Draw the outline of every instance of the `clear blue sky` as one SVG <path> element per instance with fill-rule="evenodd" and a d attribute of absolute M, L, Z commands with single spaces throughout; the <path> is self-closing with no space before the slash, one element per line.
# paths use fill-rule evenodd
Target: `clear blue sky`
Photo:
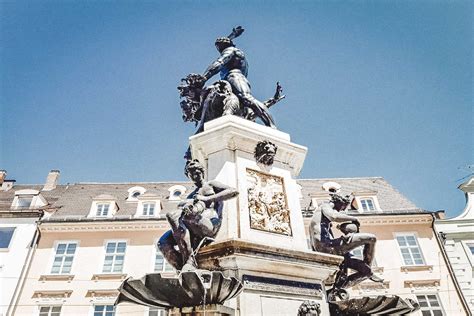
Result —
<path fill-rule="evenodd" d="M 293 141 L 310 149 L 300 178 L 382 176 L 420 207 L 430 210 L 446 209 L 451 216 L 459 213 L 464 206 L 464 196 L 456 187 L 469 172 L 460 168 L 473 163 L 473 60 L 472 1 L 132 1 L 1 1 L 0 6 L 1 34 L 0 87 L 0 167 L 19 183 L 43 183 L 49 169 L 61 169 L 61 183 L 86 181 L 113 182 L 184 180 L 182 156 L 187 146 L 187 139 L 194 131 L 193 124 L 182 122 L 176 85 L 189 72 L 202 72 L 218 54 L 213 44 L 216 37 L 227 35 L 233 26 L 242 25 L 247 31 L 234 42 L 246 52 L 250 65 L 249 78 L 255 95 L 262 100 L 271 97 L 276 80 L 281 82 L 288 98 L 271 109 L 279 129 L 291 134 Z"/>

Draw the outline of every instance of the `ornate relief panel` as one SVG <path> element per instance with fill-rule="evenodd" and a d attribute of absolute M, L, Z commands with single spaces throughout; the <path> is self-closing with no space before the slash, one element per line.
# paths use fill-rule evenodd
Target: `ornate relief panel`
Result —
<path fill-rule="evenodd" d="M 287 201 L 283 178 L 250 169 L 246 169 L 247 185 L 248 201 L 250 221 L 250 228 L 284 235 L 291 236 L 292 232 L 290 220 L 290 212 Z"/>

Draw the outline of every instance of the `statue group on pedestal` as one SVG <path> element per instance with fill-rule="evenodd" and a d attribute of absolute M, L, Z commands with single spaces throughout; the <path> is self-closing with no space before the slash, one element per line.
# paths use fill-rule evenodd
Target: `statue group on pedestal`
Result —
<path fill-rule="evenodd" d="M 250 83 L 247 78 L 249 66 L 244 52 L 234 45 L 233 40 L 243 33 L 244 29 L 239 26 L 234 28 L 229 36 L 216 39 L 215 45 L 221 56 L 209 66 L 202 75 L 198 74 L 189 74 L 186 78 L 182 79 L 182 83 L 178 88 L 182 97 L 181 106 L 184 121 L 194 121 L 198 126 L 196 133 L 203 132 L 204 123 L 211 120 L 224 115 L 237 115 L 253 121 L 258 117 L 267 127 L 276 128 L 274 120 L 268 109 L 283 98 L 281 85 L 277 83 L 276 91 L 273 97 L 264 102 L 258 100 L 252 95 Z M 206 87 L 205 83 L 219 72 L 222 79 Z"/>
<path fill-rule="evenodd" d="M 197 253 L 201 247 L 213 242 L 219 231 L 223 217 L 223 202 L 239 195 L 236 189 L 214 180 L 205 181 L 205 168 L 199 161 L 192 158 L 189 147 L 186 156 L 185 174 L 194 183 L 195 188 L 175 210 L 165 214 L 171 229 L 161 236 L 158 246 L 164 257 L 179 273 L 179 279 L 163 278 L 160 273 L 148 274 L 141 280 L 126 279 L 121 286 L 118 302 L 127 301 L 150 306 L 163 306 L 167 307 L 196 306 L 204 303 L 219 304 L 237 295 L 243 287 L 242 283 L 235 278 L 225 277 L 221 272 L 200 270 L 196 260 Z M 238 25 L 229 36 L 217 38 L 215 45 L 220 55 L 202 74 L 189 74 L 178 88 L 180 92 L 183 120 L 195 122 L 198 127 L 196 133 L 202 132 L 206 122 L 225 115 L 236 115 L 252 121 L 259 119 L 269 128 L 276 128 L 273 117 L 269 112 L 269 108 L 285 97 L 278 82 L 273 97 L 264 102 L 257 100 L 252 94 L 248 79 L 248 64 L 244 52 L 234 45 L 233 40 L 243 33 L 244 29 Z M 331 200 L 321 205 L 314 210 L 309 229 L 312 250 L 344 257 L 333 286 L 328 292 L 328 301 L 335 302 L 337 298 L 347 301 L 348 295 L 344 289 L 351 287 L 367 279 L 377 282 L 383 282 L 371 269 L 375 249 L 376 237 L 372 234 L 359 232 L 360 223 L 357 218 L 345 212 L 351 202 L 351 198 L 338 195 L 337 190 L 330 192 Z M 264 191 L 257 191 L 249 186 L 248 191 L 251 228 L 292 236 L 289 211 L 282 188 L 277 192 L 275 188 Z M 278 147 L 270 141 L 262 141 L 257 144 L 254 153 L 257 165 L 267 170 L 272 166 Z M 297 315 L 319 315 L 321 311 L 319 303 L 307 301 L 301 305 Z M 219 290 L 206 292 L 206 282 L 214 278 L 217 282 Z M 353 256 L 350 251 L 363 246 L 363 258 L 359 259 Z M 337 228 L 342 232 L 342 236 L 337 238 L 333 234 L 332 227 L 333 223 L 338 223 Z M 221 79 L 205 87 L 206 82 L 219 72 Z M 267 182 L 274 182 L 281 186 L 279 178 L 266 175 Z M 214 297 L 220 290 L 226 293 L 220 298 Z M 257 183 L 260 178 L 249 173 Z M 356 272 L 349 275 L 349 269 Z M 179 297 L 171 294 L 179 292 Z"/>

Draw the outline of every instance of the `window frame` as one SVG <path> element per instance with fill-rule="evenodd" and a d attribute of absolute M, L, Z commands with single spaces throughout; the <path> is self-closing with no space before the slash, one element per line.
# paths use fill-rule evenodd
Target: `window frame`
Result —
<path fill-rule="evenodd" d="M 112 306 L 113 310 L 113 316 L 117 315 L 116 314 L 116 309 L 113 302 L 94 302 L 92 305 L 90 316 L 95 316 L 95 310 L 96 306 L 103 306 L 107 307 L 108 306 Z M 106 315 L 105 312 L 106 314 L 105 308 L 101 316 L 105 316 Z"/>
<path fill-rule="evenodd" d="M 13 228 L 13 232 L 9 241 L 8 246 L 9 247 L 4 248 L 0 248 L 0 252 L 9 252 L 12 245 L 14 239 L 18 230 L 18 226 L 14 226 L 8 225 L 5 223 L 5 226 L 0 226 L 0 229 L 11 228 Z"/>
<path fill-rule="evenodd" d="M 357 211 L 360 213 L 381 212 L 382 212 L 378 199 L 376 195 L 363 194 L 361 195 L 356 195 L 355 198 L 356 203 L 357 207 Z M 372 202 L 373 210 L 367 210 L 363 208 L 363 203 L 361 202 L 365 200 L 371 200 Z"/>
<path fill-rule="evenodd" d="M 50 263 L 47 268 L 46 275 L 72 275 L 72 273 L 73 269 L 76 255 L 79 248 L 79 240 L 55 240 L 52 249 L 52 255 L 50 261 Z M 52 271 L 57 252 L 57 249 L 59 244 L 64 244 L 68 245 L 73 243 L 76 244 L 76 248 L 74 253 L 73 255 L 73 259 L 71 265 L 70 271 L 67 273 L 53 273 Z"/>
<path fill-rule="evenodd" d="M 52 308 L 48 311 L 48 312 L 47 316 L 51 316 L 51 309 L 54 307 L 60 307 L 59 315 L 61 315 L 62 309 L 63 304 L 50 304 L 46 303 L 44 304 L 38 305 L 37 314 L 38 316 L 42 316 L 41 313 L 41 308 L 48 307 Z"/>
<path fill-rule="evenodd" d="M 97 202 L 96 205 L 95 209 L 96 209 L 95 213 L 95 217 L 100 218 L 106 218 L 110 216 L 111 207 L 111 203 L 105 202 Z M 105 215 L 103 215 L 103 212 L 106 205 L 107 209 L 107 214 Z M 99 212 L 99 207 L 102 206 L 102 208 L 100 211 L 100 215 L 98 214 Z"/>
<path fill-rule="evenodd" d="M 141 204 L 141 216 L 146 217 L 156 217 L 156 213 L 157 205 L 156 201 L 143 201 Z M 146 205 L 153 205 L 153 214 L 149 214 L 144 214 Z M 149 208 L 147 208 L 147 212 L 148 210 L 149 212 Z"/>
<path fill-rule="evenodd" d="M 394 240 L 397 246 L 399 254 L 401 259 L 402 265 L 401 267 L 420 266 L 426 266 L 427 262 L 424 256 L 423 251 L 418 240 L 419 238 L 417 233 L 415 232 L 398 232 L 394 234 Z M 413 258 L 411 251 L 410 250 L 410 255 L 413 262 L 413 264 L 409 264 L 405 263 L 405 260 L 403 256 L 402 249 L 399 243 L 398 242 L 397 237 L 405 237 L 407 236 L 411 236 L 415 237 L 415 241 L 423 262 L 421 264 L 417 264 Z"/>
<path fill-rule="evenodd" d="M 433 292 L 431 293 L 427 293 L 423 292 L 421 293 L 416 293 L 415 296 L 416 301 L 419 303 L 418 295 L 419 296 L 424 296 L 429 305 L 431 305 L 431 304 L 427 296 L 430 295 L 434 295 L 436 298 L 439 305 L 438 308 L 440 309 L 434 309 L 436 310 L 440 310 L 442 314 L 442 316 L 446 316 L 446 314 L 441 300 L 440 299 L 438 294 Z M 423 311 L 433 311 L 432 306 L 424 307 L 421 306 L 421 303 L 420 306 L 419 312 L 422 314 Z M 433 316 L 433 313 L 431 313 L 431 316 Z M 429 308 L 427 309 L 422 309 L 424 308 Z"/>
<path fill-rule="evenodd" d="M 109 240 L 104 240 L 103 251 L 103 256 L 102 263 L 100 267 L 100 271 L 99 274 L 123 274 L 124 272 L 123 273 L 125 266 L 125 261 L 127 250 L 129 244 L 129 240 L 125 239 L 107 239 Z M 124 242 L 125 244 L 125 250 L 123 254 L 123 262 L 121 271 L 113 271 L 115 266 L 115 257 L 118 253 L 114 252 L 114 258 L 111 270 L 112 271 L 108 272 L 104 271 L 107 253 L 107 245 L 110 243 L 117 243 L 116 249 L 117 248 L 119 242 Z"/>

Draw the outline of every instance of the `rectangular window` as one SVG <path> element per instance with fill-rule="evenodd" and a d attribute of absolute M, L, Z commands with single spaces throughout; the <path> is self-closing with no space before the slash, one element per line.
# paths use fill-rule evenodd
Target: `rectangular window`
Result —
<path fill-rule="evenodd" d="M 157 248 L 156 250 L 155 261 L 154 272 L 172 272 L 175 270 L 174 269 L 166 260 L 162 254 Z"/>
<path fill-rule="evenodd" d="M 108 216 L 109 208 L 109 204 L 97 204 L 97 207 L 96 216 L 101 217 L 106 217 Z"/>
<path fill-rule="evenodd" d="M 403 259 L 405 265 L 425 265 L 422 255 L 421 250 L 417 242 L 415 235 L 400 235 L 396 237 Z"/>
<path fill-rule="evenodd" d="M 95 305 L 94 308 L 94 316 L 114 316 L 115 314 L 115 310 L 113 305 Z"/>
<path fill-rule="evenodd" d="M 121 273 L 123 268 L 125 252 L 126 248 L 126 242 L 108 242 L 106 246 L 106 252 L 103 269 L 103 273 Z"/>
<path fill-rule="evenodd" d="M 16 208 L 20 209 L 29 208 L 31 205 L 33 198 L 34 197 L 18 197 Z"/>
<path fill-rule="evenodd" d="M 150 307 L 149 309 L 148 316 L 167 316 L 167 311 L 165 309 L 156 307 Z"/>
<path fill-rule="evenodd" d="M 8 249 L 10 245 L 13 236 L 14 230 L 15 232 L 16 227 L 0 227 L 0 249 Z"/>
<path fill-rule="evenodd" d="M 61 306 L 42 306 L 40 307 L 39 316 L 60 316 L 61 310 Z"/>
<path fill-rule="evenodd" d="M 77 245 L 76 243 L 57 243 L 56 251 L 51 272 L 53 274 L 66 274 L 70 273 L 73 260 Z"/>
<path fill-rule="evenodd" d="M 445 315 L 440 303 L 439 300 L 438 296 L 435 294 L 430 294 L 426 295 L 416 295 L 417 300 L 420 305 L 420 310 L 423 316 L 443 316 Z"/>
<path fill-rule="evenodd" d="M 471 255 L 473 255 L 474 257 L 474 244 L 468 244 L 468 247 L 470 251 Z"/>
<path fill-rule="evenodd" d="M 155 212 L 155 203 L 144 203 L 143 206 L 143 210 L 142 215 L 145 216 L 154 216 Z"/>
<path fill-rule="evenodd" d="M 374 211 L 375 209 L 374 203 L 373 199 L 369 198 L 363 198 L 365 199 L 360 199 L 362 208 L 362 210 L 367 211 Z"/>

